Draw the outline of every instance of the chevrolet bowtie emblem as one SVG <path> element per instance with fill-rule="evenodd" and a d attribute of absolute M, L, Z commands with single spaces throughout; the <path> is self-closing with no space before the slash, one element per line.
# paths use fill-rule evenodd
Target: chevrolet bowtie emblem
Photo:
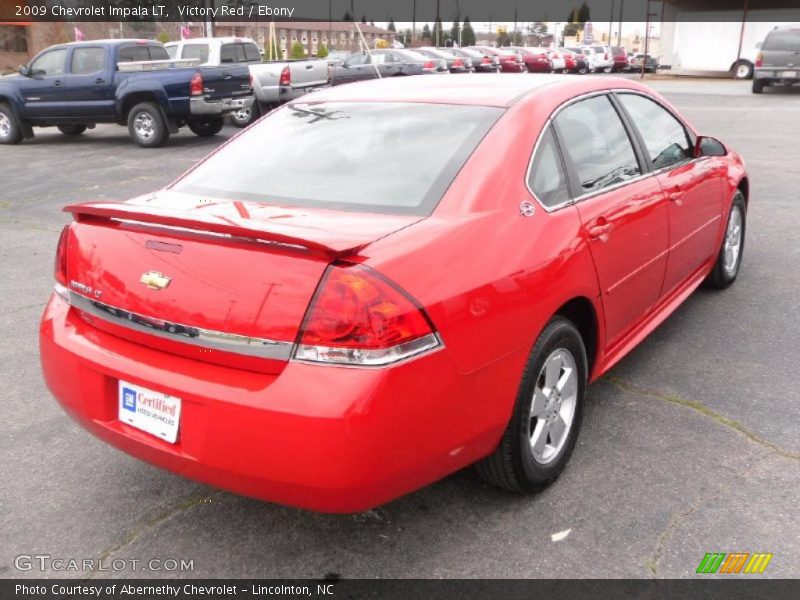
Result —
<path fill-rule="evenodd" d="M 157 271 L 150 271 L 143 273 L 139 281 L 150 289 L 157 290 L 161 290 L 167 287 L 171 281 L 171 278 Z"/>

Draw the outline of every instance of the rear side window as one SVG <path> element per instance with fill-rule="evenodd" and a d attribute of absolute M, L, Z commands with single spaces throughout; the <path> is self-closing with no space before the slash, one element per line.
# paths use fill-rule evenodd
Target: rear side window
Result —
<path fill-rule="evenodd" d="M 363 102 L 288 104 L 243 132 L 234 142 L 223 147 L 180 180 L 170 189 L 202 197 L 249 200 L 270 205 L 308 206 L 344 210 L 398 214 L 430 214 L 466 161 L 504 110 L 496 107 L 384 102 Z M 322 152 L 325 160 L 311 160 Z M 276 144 L 274 140 L 288 140 L 285 144 Z"/>
<path fill-rule="evenodd" d="M 106 53 L 104 48 L 98 47 L 78 47 L 72 52 L 71 66 L 70 70 L 72 74 L 89 74 L 99 72 L 105 70 L 105 59 Z"/>
<path fill-rule="evenodd" d="M 800 51 L 800 27 L 799 29 L 779 30 L 774 30 L 768 34 L 763 44 L 762 49 L 767 50 L 790 51 Z"/>
<path fill-rule="evenodd" d="M 562 148 L 573 166 L 581 186 L 581 194 L 593 192 L 625 181 L 639 175 L 641 171 L 629 137 L 620 119 L 609 98 L 604 95 L 583 100 L 569 106 L 559 114 L 555 121 Z"/>
<path fill-rule="evenodd" d="M 684 126 L 670 113 L 656 102 L 642 96 L 634 94 L 619 94 L 618 97 L 642 137 L 650 160 L 654 168 L 659 169 L 680 163 L 692 157 L 692 146 Z"/>
<path fill-rule="evenodd" d="M 256 45 L 251 43 L 246 44 L 242 43 L 228 43 L 221 46 L 220 56 L 222 63 L 245 62 L 252 62 L 261 60 L 259 51 Z"/>
<path fill-rule="evenodd" d="M 209 48 L 207 44 L 188 44 L 183 47 L 181 58 L 184 59 L 197 59 L 201 64 L 209 62 Z"/>
<path fill-rule="evenodd" d="M 548 129 L 541 138 L 528 175 L 528 186 L 540 202 L 546 207 L 551 208 L 563 204 L 569 200 L 568 184 L 560 157 L 551 128 Z"/>

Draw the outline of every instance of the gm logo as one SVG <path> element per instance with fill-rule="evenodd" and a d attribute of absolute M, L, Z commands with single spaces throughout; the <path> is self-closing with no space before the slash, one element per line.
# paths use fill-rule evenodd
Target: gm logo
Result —
<path fill-rule="evenodd" d="M 132 412 L 136 413 L 136 395 L 135 391 L 128 388 L 123 388 L 123 408 Z"/>
<path fill-rule="evenodd" d="M 711 574 L 719 572 L 725 574 L 737 574 L 741 572 L 751 574 L 759 574 L 764 572 L 773 556 L 773 553 L 706 553 L 705 556 L 698 567 L 695 573 L 704 574 Z"/>

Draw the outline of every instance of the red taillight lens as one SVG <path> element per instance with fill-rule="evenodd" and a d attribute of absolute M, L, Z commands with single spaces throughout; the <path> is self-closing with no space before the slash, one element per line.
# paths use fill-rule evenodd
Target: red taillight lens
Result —
<path fill-rule="evenodd" d="M 291 73 L 288 66 L 282 69 L 279 83 L 283 86 L 287 86 L 291 85 Z"/>
<path fill-rule="evenodd" d="M 342 364 L 377 365 L 388 364 L 438 346 L 440 342 L 424 312 L 413 299 L 395 285 L 368 267 L 361 265 L 338 264 L 330 266 L 313 299 L 301 331 L 295 354 L 295 359 Z"/>
<path fill-rule="evenodd" d="M 483 57 L 481 61 L 481 64 L 489 64 L 491 63 L 491 59 L 488 57 Z"/>
<path fill-rule="evenodd" d="M 203 95 L 203 87 L 204 87 L 202 74 L 198 70 L 193 76 L 190 82 L 190 96 L 198 96 Z"/>
<path fill-rule="evenodd" d="M 454 62 L 454 67 L 461 67 L 464 65 L 463 61 L 459 58 L 457 58 Z"/>
<path fill-rule="evenodd" d="M 435 67 L 434 62 L 432 61 L 427 61 L 423 66 L 424 69 L 431 69 Z"/>
<path fill-rule="evenodd" d="M 608 53 L 605 53 L 604 55 L 604 59 L 607 60 L 608 60 L 609 56 Z"/>
<path fill-rule="evenodd" d="M 69 226 L 65 226 L 62 230 L 58 241 L 55 258 L 54 275 L 57 283 L 58 283 L 65 287 L 68 287 L 67 272 L 68 238 L 69 238 Z"/>
<path fill-rule="evenodd" d="M 756 57 L 755 63 L 755 67 L 762 67 L 763 63 L 763 54 L 759 52 Z"/>

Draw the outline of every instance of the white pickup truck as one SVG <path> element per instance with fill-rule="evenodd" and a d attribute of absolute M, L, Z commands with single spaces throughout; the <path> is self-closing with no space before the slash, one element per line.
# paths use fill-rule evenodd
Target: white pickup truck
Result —
<path fill-rule="evenodd" d="M 263 112 L 312 91 L 330 84 L 330 70 L 327 59 L 315 59 L 262 61 L 258 47 L 252 38 L 220 37 L 216 38 L 193 38 L 165 44 L 171 59 L 193 59 L 199 61 L 199 66 L 217 66 L 228 63 L 246 63 L 249 67 L 256 101 L 251 108 L 244 108 L 230 114 L 231 122 L 240 127 L 245 127 L 257 118 Z"/>

